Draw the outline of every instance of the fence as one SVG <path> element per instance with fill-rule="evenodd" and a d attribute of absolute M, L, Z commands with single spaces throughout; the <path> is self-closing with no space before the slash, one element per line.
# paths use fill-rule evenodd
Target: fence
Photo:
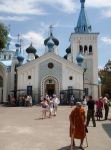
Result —
<path fill-rule="evenodd" d="M 67 90 L 61 90 L 60 93 L 60 104 L 65 105 L 69 105 L 70 103 L 71 97 L 73 94 L 74 98 L 74 102 L 76 103 L 78 101 L 82 101 L 83 99 L 83 93 L 84 95 L 83 90 L 77 89 L 69 89 Z"/>

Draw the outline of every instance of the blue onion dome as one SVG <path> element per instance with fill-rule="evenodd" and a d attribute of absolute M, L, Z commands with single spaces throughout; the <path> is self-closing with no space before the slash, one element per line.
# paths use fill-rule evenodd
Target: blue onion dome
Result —
<path fill-rule="evenodd" d="M 64 57 L 64 59 L 67 59 L 67 53 Z"/>
<path fill-rule="evenodd" d="M 16 48 L 20 48 L 20 43 L 18 42 L 15 44 Z"/>
<path fill-rule="evenodd" d="M 32 46 L 32 42 L 30 45 L 26 50 L 27 53 L 31 53 L 35 54 L 36 53 L 36 49 Z"/>
<path fill-rule="evenodd" d="M 54 44 L 53 40 L 51 39 L 47 42 L 47 46 L 50 48 L 53 48 Z"/>
<path fill-rule="evenodd" d="M 24 57 L 19 55 L 18 57 L 17 55 L 17 61 L 18 59 L 19 63 L 23 63 L 24 59 Z"/>
<path fill-rule="evenodd" d="M 76 58 L 78 65 L 82 65 L 82 64 L 84 60 L 84 57 L 80 52 Z"/>
<path fill-rule="evenodd" d="M 81 3 L 84 3 L 86 1 L 84 0 L 80 0 Z"/>
<path fill-rule="evenodd" d="M 71 53 L 71 46 L 69 46 L 66 50 L 67 55 L 68 54 Z"/>
<path fill-rule="evenodd" d="M 20 41 L 20 35 L 19 34 L 17 35 L 18 37 L 17 41 L 15 45 L 18 50 L 21 46 Z"/>
<path fill-rule="evenodd" d="M 48 36 L 48 38 L 44 40 L 44 45 L 48 45 L 47 44 L 50 39 L 52 39 L 52 40 L 57 47 L 59 44 L 59 40 L 55 38 L 52 34 L 52 32 L 49 38 Z"/>

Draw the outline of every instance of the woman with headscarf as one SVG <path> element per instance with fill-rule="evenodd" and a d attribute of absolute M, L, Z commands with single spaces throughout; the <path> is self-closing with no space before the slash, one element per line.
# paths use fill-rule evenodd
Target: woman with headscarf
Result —
<path fill-rule="evenodd" d="M 74 138 L 76 139 L 80 139 L 80 147 L 82 150 L 84 149 L 83 147 L 83 143 L 84 139 L 86 136 L 85 120 L 85 111 L 80 102 L 77 102 L 76 105 L 76 107 L 74 108 L 69 116 L 70 122 L 70 130 L 71 144 L 71 148 L 72 150 L 73 146 L 75 146 Z"/>

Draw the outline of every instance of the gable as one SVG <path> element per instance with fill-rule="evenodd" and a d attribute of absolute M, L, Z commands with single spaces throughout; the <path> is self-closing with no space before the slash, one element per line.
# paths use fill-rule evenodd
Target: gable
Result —
<path fill-rule="evenodd" d="M 41 66 L 47 67 L 45 69 L 47 68 L 49 63 L 52 63 L 56 66 L 60 66 L 61 64 L 63 68 L 64 65 L 64 67 L 69 68 L 74 71 L 74 70 L 80 73 L 82 72 L 82 68 L 76 64 L 73 63 L 68 60 L 65 59 L 59 56 L 52 52 L 48 53 L 34 60 L 23 65 L 19 67 L 18 66 L 18 70 L 22 70 L 26 69 L 27 70 L 29 68 L 33 68 Z"/>

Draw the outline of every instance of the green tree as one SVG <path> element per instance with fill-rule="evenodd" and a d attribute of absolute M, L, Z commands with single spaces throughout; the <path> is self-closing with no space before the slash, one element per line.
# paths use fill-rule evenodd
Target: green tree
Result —
<path fill-rule="evenodd" d="M 106 93 L 109 94 L 110 98 L 111 96 L 111 72 L 107 70 L 103 69 L 105 70 L 101 70 L 99 71 L 99 75 L 101 79 L 101 85 L 102 95 L 105 95 Z"/>
<path fill-rule="evenodd" d="M 0 23 L 0 51 L 4 50 L 2 49 L 5 48 L 8 38 L 8 28 L 2 23 Z"/>

